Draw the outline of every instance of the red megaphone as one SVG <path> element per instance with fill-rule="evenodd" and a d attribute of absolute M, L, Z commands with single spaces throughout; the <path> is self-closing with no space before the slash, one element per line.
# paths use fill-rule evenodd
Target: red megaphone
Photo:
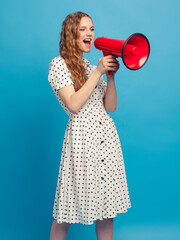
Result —
<path fill-rule="evenodd" d="M 131 70 L 137 70 L 141 68 L 147 62 L 150 52 L 150 45 L 148 40 L 145 35 L 144 35 L 140 33 L 134 33 L 125 40 L 110 39 L 110 38 L 105 37 L 101 37 L 97 38 L 94 42 L 94 46 L 98 49 L 103 51 L 103 55 L 106 56 L 111 54 L 117 56 L 117 57 L 121 57 L 126 67 L 130 69 Z M 109 75 L 113 74 L 113 71 L 108 71 Z"/>

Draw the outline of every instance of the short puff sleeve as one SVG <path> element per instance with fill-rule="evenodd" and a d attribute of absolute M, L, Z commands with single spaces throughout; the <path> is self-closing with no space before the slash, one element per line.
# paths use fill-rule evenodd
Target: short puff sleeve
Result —
<path fill-rule="evenodd" d="M 74 83 L 72 80 L 71 74 L 66 65 L 65 60 L 61 57 L 57 57 L 53 59 L 52 59 L 50 63 L 49 64 L 49 71 L 48 80 L 54 91 L 57 92 L 57 90 L 66 86 L 70 85 L 74 85 Z"/>

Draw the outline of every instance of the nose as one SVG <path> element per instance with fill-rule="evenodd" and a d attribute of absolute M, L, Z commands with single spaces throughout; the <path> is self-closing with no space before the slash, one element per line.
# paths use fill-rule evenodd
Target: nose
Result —
<path fill-rule="evenodd" d="M 91 36 L 92 35 L 92 31 L 91 30 L 87 30 L 86 34 L 89 36 L 90 35 Z"/>

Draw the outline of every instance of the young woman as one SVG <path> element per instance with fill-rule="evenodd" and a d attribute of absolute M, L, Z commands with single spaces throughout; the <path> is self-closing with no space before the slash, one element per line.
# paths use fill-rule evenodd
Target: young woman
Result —
<path fill-rule="evenodd" d="M 58 178 L 54 203 L 53 213 L 54 221 L 52 225 L 50 236 L 50 240 L 65 240 L 71 223 L 78 223 L 90 225 L 96 220 L 96 232 L 98 240 L 112 240 L 113 230 L 113 219 L 119 213 L 127 212 L 127 208 L 131 207 L 124 163 L 121 146 L 117 131 L 114 122 L 107 112 L 114 112 L 117 106 L 117 97 L 115 84 L 113 75 L 108 76 L 108 71 L 114 71 L 114 75 L 120 66 L 115 56 L 110 55 L 100 58 L 97 66 L 91 65 L 89 61 L 83 57 L 83 52 L 89 53 L 94 40 L 94 27 L 91 17 L 84 13 L 80 12 L 75 12 L 67 16 L 62 25 L 61 39 L 59 44 L 60 50 L 60 55 L 52 59 L 49 65 L 49 71 L 48 80 L 59 102 L 69 117 L 64 137 Z M 107 80 L 107 85 L 102 76 L 106 72 Z"/>

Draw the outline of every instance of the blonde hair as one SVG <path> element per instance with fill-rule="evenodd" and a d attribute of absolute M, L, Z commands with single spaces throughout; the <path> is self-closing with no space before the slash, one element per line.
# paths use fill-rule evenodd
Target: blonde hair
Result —
<path fill-rule="evenodd" d="M 79 48 L 77 39 L 79 38 L 79 32 L 80 22 L 82 17 L 89 17 L 92 21 L 92 18 L 87 14 L 79 11 L 70 14 L 66 17 L 62 24 L 62 30 L 60 36 L 61 38 L 59 44 L 59 52 L 61 56 L 65 61 L 66 64 L 68 68 L 71 73 L 72 79 L 74 83 L 74 85 L 75 91 L 79 90 L 86 81 L 88 77 L 87 76 L 86 71 L 84 66 L 84 62 L 82 58 L 82 53 Z"/>

